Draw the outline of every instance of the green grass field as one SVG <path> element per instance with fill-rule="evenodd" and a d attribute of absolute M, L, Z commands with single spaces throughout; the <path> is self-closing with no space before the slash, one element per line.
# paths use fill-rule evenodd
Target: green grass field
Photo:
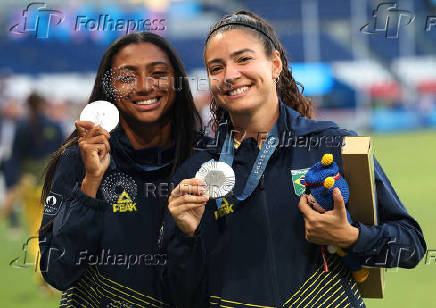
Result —
<path fill-rule="evenodd" d="M 436 231 L 436 161 L 436 131 L 421 131 L 419 132 L 375 136 L 375 155 L 382 165 L 398 194 L 412 216 L 418 220 L 424 232 L 428 250 L 436 250 L 436 239 L 433 235 Z M 49 297 L 40 289 L 33 278 L 33 267 L 21 269 L 8 266 L 11 260 L 22 255 L 22 245 L 26 239 L 25 233 L 13 240 L 8 238 L 5 228 L 5 223 L 0 223 L 0 242 L 1 246 L 0 261 L 0 289 L 1 307 L 26 308 L 58 307 L 59 296 Z M 365 300 L 368 307 L 435 307 L 436 297 L 436 260 L 426 266 L 424 258 L 415 270 L 389 270 L 386 274 L 385 298 L 381 300 Z"/>

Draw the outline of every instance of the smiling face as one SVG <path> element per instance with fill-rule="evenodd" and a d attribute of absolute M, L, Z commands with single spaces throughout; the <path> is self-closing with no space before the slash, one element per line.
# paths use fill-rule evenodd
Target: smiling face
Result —
<path fill-rule="evenodd" d="M 233 29 L 218 33 L 209 39 L 205 52 L 205 58 L 211 91 L 218 104 L 231 113 L 250 113 L 263 108 L 272 108 L 277 101 L 276 88 L 274 79 L 278 77 L 282 69 L 279 53 L 275 50 L 271 56 L 266 55 L 265 49 L 259 37 L 249 29 Z"/>
<path fill-rule="evenodd" d="M 175 90 L 170 86 L 170 82 L 174 77 L 174 70 L 166 53 L 158 47 L 150 43 L 131 44 L 121 48 L 117 54 L 112 57 L 112 72 L 111 81 L 113 89 L 116 94 L 115 102 L 120 112 L 120 118 L 121 124 L 128 122 L 130 127 L 132 122 L 151 123 L 158 122 L 174 102 L 175 96 Z"/>

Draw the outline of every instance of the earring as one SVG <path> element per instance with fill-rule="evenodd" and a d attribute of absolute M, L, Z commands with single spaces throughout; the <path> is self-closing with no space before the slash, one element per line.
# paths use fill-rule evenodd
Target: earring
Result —
<path fill-rule="evenodd" d="M 279 80 L 279 76 L 278 76 L 272 80 L 274 80 L 274 84 L 275 82 L 277 84 Z"/>

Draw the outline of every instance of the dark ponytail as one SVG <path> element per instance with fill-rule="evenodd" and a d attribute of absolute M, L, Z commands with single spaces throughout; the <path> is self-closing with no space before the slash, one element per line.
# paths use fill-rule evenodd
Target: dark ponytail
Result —
<path fill-rule="evenodd" d="M 282 102 L 300 113 L 305 117 L 309 118 L 313 118 L 313 107 L 312 103 L 307 97 L 303 96 L 303 86 L 293 78 L 291 70 L 288 63 L 284 48 L 280 42 L 274 29 L 268 22 L 254 13 L 246 11 L 238 11 L 233 14 L 224 16 L 216 23 L 211 27 L 205 45 L 207 45 L 209 39 L 219 33 L 232 29 L 245 29 L 256 35 L 262 42 L 264 46 L 266 55 L 270 57 L 276 49 L 279 52 L 283 67 L 282 71 L 279 76 L 277 84 L 277 95 Z M 218 105 L 212 98 L 211 107 L 213 126 L 215 130 L 218 128 L 219 121 L 225 112 L 223 108 Z M 301 86 L 301 92 L 299 88 Z"/>

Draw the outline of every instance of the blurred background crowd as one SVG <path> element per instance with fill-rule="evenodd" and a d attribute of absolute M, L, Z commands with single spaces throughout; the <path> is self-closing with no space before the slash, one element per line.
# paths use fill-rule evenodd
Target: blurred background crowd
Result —
<path fill-rule="evenodd" d="M 288 54 L 295 79 L 304 86 L 304 93 L 316 103 L 316 118 L 332 120 L 347 128 L 370 134 L 436 130 L 436 0 L 401 0 L 395 1 L 345 0 L 274 0 L 106 0 L 78 1 L 54 0 L 38 3 L 10 0 L 1 0 L 0 6 L 0 209 L 3 231 L 12 238 L 21 232 L 33 235 L 39 226 L 23 227 L 25 219 L 19 216 L 28 202 L 38 202 L 40 176 L 47 158 L 72 131 L 80 113 L 90 94 L 99 62 L 109 44 L 129 31 L 148 29 L 167 38 L 180 54 L 188 74 L 197 106 L 206 122 L 209 118 L 209 95 L 203 61 L 204 40 L 210 26 L 221 16 L 239 9 L 251 10 L 265 18 L 274 26 Z M 150 21 L 139 26 L 141 19 Z M 158 21 L 158 27 L 153 27 L 153 20 Z"/>

